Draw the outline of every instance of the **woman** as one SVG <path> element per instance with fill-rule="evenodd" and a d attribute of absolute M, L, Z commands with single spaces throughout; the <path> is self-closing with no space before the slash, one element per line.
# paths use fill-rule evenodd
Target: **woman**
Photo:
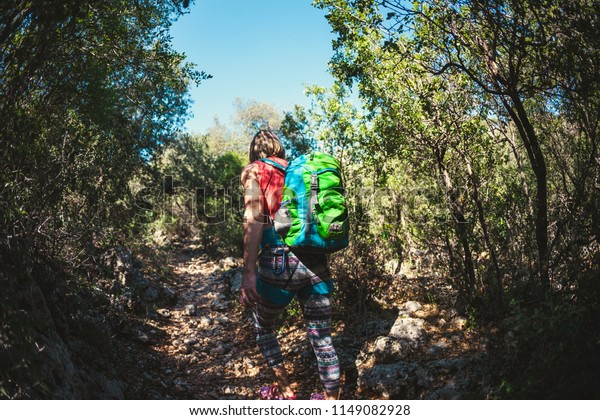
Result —
<path fill-rule="evenodd" d="M 314 393 L 311 399 L 335 399 L 339 398 L 340 380 L 339 361 L 331 339 L 331 295 L 333 285 L 326 255 L 305 255 L 288 249 L 274 229 L 270 221 L 280 205 L 283 185 L 283 171 L 270 164 L 259 160 L 265 158 L 286 168 L 285 152 L 277 136 L 271 131 L 261 130 L 254 136 L 249 149 L 250 164 L 243 168 L 241 179 L 245 192 L 244 237 L 244 266 L 240 300 L 244 306 L 252 308 L 253 312 L 259 348 L 276 377 L 277 385 L 261 389 L 264 398 L 296 399 L 295 394 L 291 387 L 275 331 L 277 317 L 296 296 L 303 314 L 309 340 L 316 356 L 319 375 L 325 391 L 324 395 Z"/>

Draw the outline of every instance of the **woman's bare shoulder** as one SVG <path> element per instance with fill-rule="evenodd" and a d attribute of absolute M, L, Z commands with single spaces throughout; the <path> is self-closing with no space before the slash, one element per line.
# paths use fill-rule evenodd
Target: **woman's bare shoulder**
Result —
<path fill-rule="evenodd" d="M 241 176 L 241 181 L 244 185 L 246 181 L 256 179 L 254 180 L 258 180 L 258 163 L 254 162 L 247 165 L 242 169 Z"/>

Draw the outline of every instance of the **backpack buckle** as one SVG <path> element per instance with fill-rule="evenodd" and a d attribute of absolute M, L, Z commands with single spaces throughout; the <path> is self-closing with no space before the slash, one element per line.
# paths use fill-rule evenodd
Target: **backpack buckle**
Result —
<path fill-rule="evenodd" d="M 318 175 L 315 173 L 314 172 L 311 176 L 310 187 L 311 190 L 317 190 L 318 188 Z"/>

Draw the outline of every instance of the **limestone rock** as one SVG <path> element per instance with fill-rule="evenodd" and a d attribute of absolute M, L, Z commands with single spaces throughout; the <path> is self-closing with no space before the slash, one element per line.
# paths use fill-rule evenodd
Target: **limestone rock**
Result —
<path fill-rule="evenodd" d="M 407 301 L 404 306 L 407 312 L 412 313 L 413 313 L 422 309 L 423 309 L 423 305 L 417 302 L 413 301 Z"/>
<path fill-rule="evenodd" d="M 379 396 L 385 399 L 414 399 L 418 397 L 418 376 L 417 372 L 419 368 L 415 362 L 408 362 L 402 361 L 392 364 L 381 364 L 365 370 L 359 370 L 359 374 L 357 383 L 359 388 L 362 392 Z"/>
<path fill-rule="evenodd" d="M 387 363 L 400 360 L 406 356 L 409 348 L 403 341 L 393 337 L 381 336 L 375 340 L 373 352 L 375 359 L 378 363 Z"/>
<path fill-rule="evenodd" d="M 230 279 L 230 290 L 231 294 L 236 295 L 240 292 L 242 283 L 242 271 L 238 269 Z"/>
<path fill-rule="evenodd" d="M 403 339 L 415 343 L 421 341 L 424 337 L 424 320 L 420 319 L 410 318 L 398 318 L 392 327 L 389 336 L 394 338 Z"/>
<path fill-rule="evenodd" d="M 234 267 L 236 264 L 233 258 L 232 257 L 228 257 L 219 261 L 219 264 L 222 268 L 227 269 Z"/>

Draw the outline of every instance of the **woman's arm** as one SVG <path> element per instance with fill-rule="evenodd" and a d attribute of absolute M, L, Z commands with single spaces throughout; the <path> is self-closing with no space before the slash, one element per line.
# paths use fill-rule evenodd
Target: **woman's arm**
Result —
<path fill-rule="evenodd" d="M 244 199 L 245 207 L 243 223 L 244 231 L 244 262 L 240 301 L 243 305 L 248 307 L 255 306 L 259 299 L 258 293 L 256 289 L 256 265 L 260 244 L 264 222 L 264 218 L 262 212 L 262 194 L 258 178 L 258 169 L 256 164 L 249 164 L 242 170 L 241 181 L 244 188 Z"/>

